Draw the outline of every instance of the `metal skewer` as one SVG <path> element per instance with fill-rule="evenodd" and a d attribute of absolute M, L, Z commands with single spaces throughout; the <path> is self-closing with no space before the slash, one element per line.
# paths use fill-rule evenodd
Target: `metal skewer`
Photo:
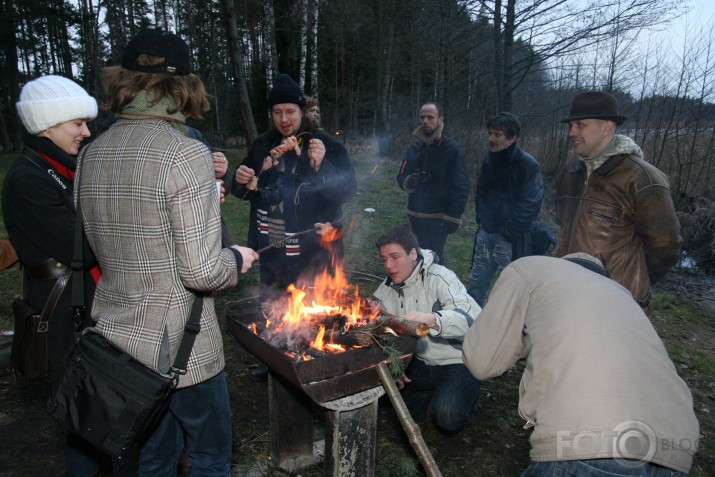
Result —
<path fill-rule="evenodd" d="M 255 252 L 260 255 L 261 253 L 266 251 L 272 248 L 276 245 L 283 243 L 291 238 L 298 236 L 303 235 L 316 230 L 315 228 L 311 228 L 294 234 L 283 238 L 277 241 L 272 244 L 259 249 Z"/>
<path fill-rule="evenodd" d="M 283 243 L 291 238 L 303 235 L 313 231 L 317 232 L 318 228 L 314 227 L 313 228 L 305 230 L 283 238 L 277 241 L 270 245 L 260 248 L 255 252 L 260 255 L 261 253 L 266 251 L 272 248 L 276 245 Z M 334 221 L 328 223 L 333 227 L 342 222 L 344 215 Z"/>

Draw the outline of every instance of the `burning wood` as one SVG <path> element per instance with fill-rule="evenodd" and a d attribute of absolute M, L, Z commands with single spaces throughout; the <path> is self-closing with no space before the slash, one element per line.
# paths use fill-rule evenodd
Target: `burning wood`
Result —
<path fill-rule="evenodd" d="M 405 335 L 417 337 L 423 337 L 427 336 L 429 332 L 429 328 L 427 324 L 420 322 L 408 320 L 392 315 L 380 315 L 375 320 L 379 322 L 380 326 L 388 327 L 400 335 Z"/>

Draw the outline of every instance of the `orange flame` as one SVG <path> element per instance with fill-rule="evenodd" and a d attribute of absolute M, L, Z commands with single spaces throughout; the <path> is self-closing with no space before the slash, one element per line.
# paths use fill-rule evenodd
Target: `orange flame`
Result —
<path fill-rule="evenodd" d="M 333 243 L 341 238 L 343 234 L 343 230 L 338 228 L 332 228 L 324 233 L 320 238 L 320 243 L 322 247 L 328 250 L 332 251 L 333 247 Z"/>
<path fill-rule="evenodd" d="M 330 252 L 332 273 L 328 267 L 314 277 L 310 285 L 299 280 L 299 286 L 292 284 L 287 287 L 287 301 L 281 305 L 280 310 L 269 317 L 274 319 L 273 327 L 268 319 L 266 323 L 266 329 L 270 329 L 270 334 L 284 333 L 288 336 L 304 336 L 314 333 L 314 328 L 319 330 L 310 343 L 311 348 L 332 353 L 346 351 L 346 347 L 332 343 L 332 333 L 346 331 L 354 326 L 365 325 L 379 314 L 379 308 L 372 307 L 360 296 L 358 287 L 349 283 L 344 271 L 339 255 L 335 253 L 334 244 L 343 235 L 343 229 L 335 228 L 324 233 L 320 238 L 320 244 Z M 304 352 L 300 354 L 303 360 L 313 359 Z M 328 337 L 326 337 L 326 327 L 332 327 L 332 331 L 328 330 Z"/>

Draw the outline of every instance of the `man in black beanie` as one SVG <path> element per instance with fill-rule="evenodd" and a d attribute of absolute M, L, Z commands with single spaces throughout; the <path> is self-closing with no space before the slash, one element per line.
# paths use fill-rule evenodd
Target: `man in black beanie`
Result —
<path fill-rule="evenodd" d="M 316 223 L 329 223 L 336 228 L 342 228 L 342 204 L 351 200 L 357 192 L 355 174 L 347 150 L 331 136 L 313 126 L 306 114 L 306 98 L 298 85 L 289 75 L 279 74 L 268 94 L 267 100 L 272 121 L 269 130 L 260 135 L 253 143 L 247 156 L 236 171 L 234 193 L 237 197 L 251 202 L 248 244 L 255 250 L 271 247 L 260 255 L 260 299 L 262 304 L 282 298 L 289 284 L 310 283 L 315 274 L 330 268 L 334 256 L 342 257 L 342 243 L 339 239 L 331 243 L 331 250 L 321 247 L 318 233 L 293 234 L 313 228 Z"/>

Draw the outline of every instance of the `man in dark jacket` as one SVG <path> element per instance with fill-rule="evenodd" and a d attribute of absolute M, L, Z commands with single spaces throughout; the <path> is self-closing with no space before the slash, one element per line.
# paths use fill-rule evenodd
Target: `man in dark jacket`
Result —
<path fill-rule="evenodd" d="M 318 233 L 295 234 L 312 228 L 317 223 L 330 223 L 335 227 L 342 227 L 342 205 L 354 197 L 357 189 L 355 175 L 347 150 L 329 134 L 315 128 L 306 115 L 306 99 L 298 84 L 288 75 L 282 74 L 277 77 L 268 95 L 272 127 L 254 141 L 247 156 L 236 172 L 233 193 L 240 198 L 251 202 L 251 209 L 248 237 L 248 245 L 255 250 L 271 247 L 261 253 L 260 268 L 261 302 L 277 299 L 284 295 L 287 287 L 302 277 L 309 277 L 312 273 L 331 268 L 330 253 L 320 245 Z M 342 243 L 340 239 L 332 243 L 339 255 L 342 251 Z"/>
<path fill-rule="evenodd" d="M 558 185 L 558 199 L 559 217 L 562 225 L 558 252 L 559 256 L 577 252 L 584 252 L 594 256 L 602 261 L 610 277 L 628 289 L 647 314 L 651 313 L 651 298 L 650 285 L 662 278 L 679 259 L 681 239 L 679 233 L 680 227 L 675 211 L 666 175 L 643 159 L 643 151 L 629 137 L 615 133 L 616 126 L 621 125 L 628 117 L 619 114 L 617 98 L 605 92 L 584 92 L 574 98 L 569 117 L 561 122 L 569 123 L 569 137 L 577 156 L 562 173 Z"/>
<path fill-rule="evenodd" d="M 493 276 L 512 261 L 512 245 L 523 237 L 528 230 L 532 221 L 536 219 L 540 211 L 543 197 L 543 184 L 540 168 L 535 159 L 516 145 L 521 126 L 517 116 L 507 112 L 502 112 L 490 119 L 487 124 L 490 151 L 483 162 L 477 185 L 475 201 L 478 231 L 475 237 L 473 261 L 470 277 L 469 293 L 479 305 L 483 307 Z"/>
<path fill-rule="evenodd" d="M 408 192 L 408 214 L 412 230 L 418 238 L 420 248 L 430 249 L 438 255 L 439 261 L 443 261 L 445 243 L 448 235 L 456 232 L 461 223 L 461 216 L 467 203 L 470 184 L 463 152 L 454 140 L 442 134 L 444 126 L 443 110 L 436 102 L 427 102 L 420 110 L 420 126 L 412 133 L 418 140 L 409 147 L 404 156 L 397 179 L 398 186 Z"/>

